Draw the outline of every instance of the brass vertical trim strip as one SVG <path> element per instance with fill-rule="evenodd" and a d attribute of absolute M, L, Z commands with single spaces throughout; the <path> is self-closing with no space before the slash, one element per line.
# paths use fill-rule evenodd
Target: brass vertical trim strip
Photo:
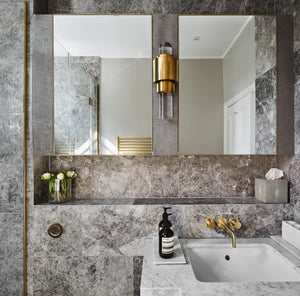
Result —
<path fill-rule="evenodd" d="M 179 144 L 180 146 L 179 137 L 179 104 L 180 100 L 179 91 L 180 90 L 179 85 L 179 68 L 180 70 L 179 59 L 180 55 L 179 48 L 179 41 L 180 43 L 179 36 L 179 19 L 180 15 L 178 13 L 177 16 L 177 51 L 178 57 L 177 61 L 178 61 L 177 75 L 178 79 L 177 90 L 177 155 L 181 154 L 180 153 L 180 149 Z"/>
<path fill-rule="evenodd" d="M 54 127 L 55 123 L 54 112 L 55 95 L 54 90 L 55 92 L 54 85 L 54 81 L 55 77 L 54 68 L 54 15 L 52 15 L 51 29 L 52 39 L 52 78 L 52 155 L 55 155 L 55 134 Z"/>
<path fill-rule="evenodd" d="M 27 112 L 27 102 L 28 80 L 27 73 L 28 69 L 27 46 L 27 32 L 28 30 L 27 25 L 28 3 L 24 0 L 24 38 L 23 43 L 24 41 L 23 47 L 24 46 L 23 52 L 24 56 L 23 73 L 23 159 L 24 181 L 24 235 L 23 258 L 23 281 L 24 296 L 28 295 L 27 294 L 27 127 L 28 123 Z"/>
<path fill-rule="evenodd" d="M 276 149 L 275 154 L 277 157 L 278 153 L 278 140 L 279 142 L 278 133 L 279 135 L 278 130 L 279 126 L 278 119 L 278 15 L 275 16 L 276 20 L 276 43 L 275 41 L 276 47 L 276 66 L 275 64 L 276 72 Z"/>
<path fill-rule="evenodd" d="M 99 110 L 100 112 L 99 108 L 100 106 L 99 89 L 99 84 L 97 84 L 96 87 L 96 129 L 97 135 L 96 139 L 97 143 L 97 155 L 101 154 L 100 153 L 99 146 L 100 136 L 99 131 L 100 133 L 99 122 L 100 122 L 99 119 Z"/>

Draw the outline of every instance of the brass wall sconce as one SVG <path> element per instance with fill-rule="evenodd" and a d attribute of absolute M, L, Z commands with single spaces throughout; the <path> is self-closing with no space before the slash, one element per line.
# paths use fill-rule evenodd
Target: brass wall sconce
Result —
<path fill-rule="evenodd" d="M 172 46 L 166 42 L 161 44 L 159 50 L 159 54 L 153 61 L 153 83 L 157 84 L 157 93 L 159 93 L 159 119 L 173 119 L 174 115 L 174 109 L 173 95 L 175 92 L 175 84 L 178 83 L 178 60 L 172 56 Z"/>

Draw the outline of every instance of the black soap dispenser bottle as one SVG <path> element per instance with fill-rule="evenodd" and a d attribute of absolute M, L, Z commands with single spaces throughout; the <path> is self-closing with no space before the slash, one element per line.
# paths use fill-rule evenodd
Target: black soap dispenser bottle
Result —
<path fill-rule="evenodd" d="M 159 233 L 159 256 L 165 259 L 170 258 L 173 256 L 174 252 L 174 234 L 169 225 L 170 225 L 170 221 L 168 220 L 168 216 L 173 214 L 167 212 L 166 218 L 163 219 L 162 224 L 162 228 Z"/>
<path fill-rule="evenodd" d="M 162 216 L 163 219 L 159 222 L 158 227 L 158 236 L 160 232 L 163 228 L 163 224 L 164 220 L 168 221 L 165 223 L 168 223 L 169 228 L 172 228 L 172 224 L 168 219 L 169 213 L 168 215 L 167 210 L 171 209 L 171 207 L 164 207 L 164 212 Z"/>

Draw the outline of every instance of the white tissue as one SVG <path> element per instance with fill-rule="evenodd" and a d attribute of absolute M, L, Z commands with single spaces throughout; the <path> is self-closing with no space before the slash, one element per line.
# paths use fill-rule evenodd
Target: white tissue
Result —
<path fill-rule="evenodd" d="M 265 178 L 268 180 L 276 180 L 280 179 L 284 177 L 284 174 L 282 170 L 276 168 L 272 168 L 266 173 Z"/>

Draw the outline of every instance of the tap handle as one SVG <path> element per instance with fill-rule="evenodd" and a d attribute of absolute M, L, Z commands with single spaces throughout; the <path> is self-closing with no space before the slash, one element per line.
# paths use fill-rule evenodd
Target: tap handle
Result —
<path fill-rule="evenodd" d="M 225 225 L 227 225 L 227 220 L 226 219 L 222 217 L 221 219 L 220 217 L 217 221 L 217 225 L 221 228 L 224 228 Z"/>
<path fill-rule="evenodd" d="M 215 222 L 213 218 L 207 218 L 205 221 L 205 225 L 207 228 L 214 229 L 215 227 Z"/>
<path fill-rule="evenodd" d="M 242 225 L 241 222 L 240 222 L 238 217 L 233 217 L 235 218 L 231 218 L 230 221 L 230 226 L 237 229 L 240 229 Z"/>

